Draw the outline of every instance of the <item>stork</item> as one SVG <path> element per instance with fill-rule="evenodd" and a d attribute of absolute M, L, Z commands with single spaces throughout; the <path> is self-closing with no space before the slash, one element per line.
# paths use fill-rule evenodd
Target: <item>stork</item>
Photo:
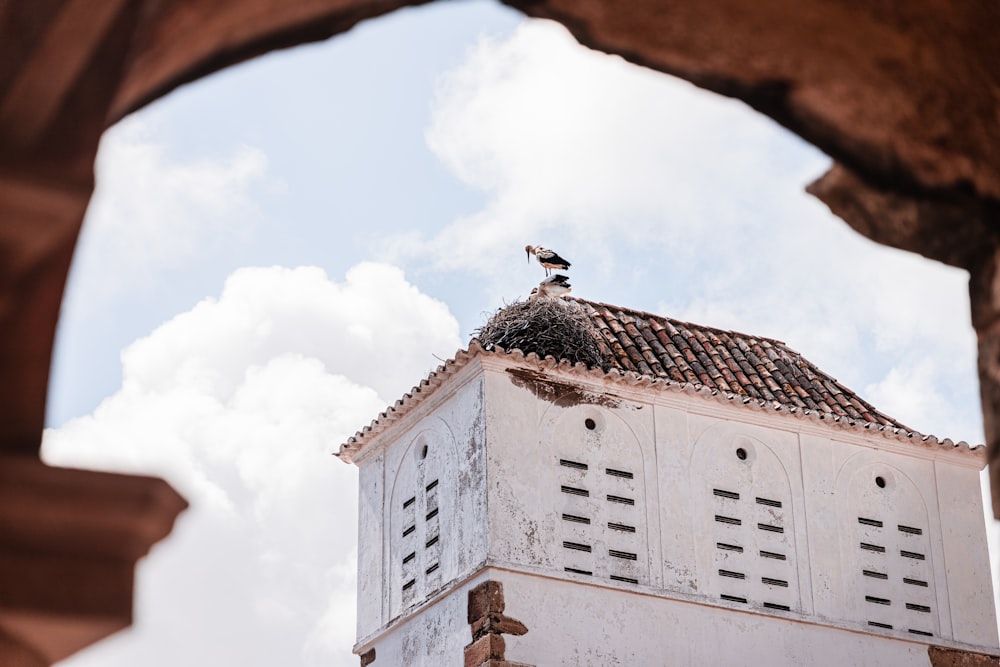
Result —
<path fill-rule="evenodd" d="M 539 264 L 546 270 L 546 276 L 550 275 L 552 269 L 560 269 L 567 270 L 570 266 L 570 262 L 559 256 L 556 252 L 540 246 L 535 246 L 527 245 L 525 249 L 530 263 L 530 256 L 534 254 Z"/>
<path fill-rule="evenodd" d="M 532 290 L 529 298 L 553 298 L 565 295 L 571 293 L 571 287 L 567 276 L 560 274 L 556 274 L 542 280 L 537 287 Z"/>

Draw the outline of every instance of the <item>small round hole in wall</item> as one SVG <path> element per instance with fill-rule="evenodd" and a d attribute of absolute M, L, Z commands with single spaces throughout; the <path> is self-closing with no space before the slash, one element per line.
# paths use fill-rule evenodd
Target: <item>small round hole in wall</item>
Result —
<path fill-rule="evenodd" d="M 579 413 L 574 414 L 571 419 L 576 422 L 577 426 L 582 423 L 584 430 L 583 436 L 592 439 L 600 437 L 604 432 L 607 425 L 607 421 L 604 414 L 590 406 L 589 406 Z"/>
<path fill-rule="evenodd" d="M 880 476 L 876 476 L 875 481 L 876 486 L 880 488 L 885 488 L 886 486 L 886 481 L 884 477 Z"/>
<path fill-rule="evenodd" d="M 731 451 L 735 453 L 736 458 L 744 465 L 753 465 L 756 459 L 756 447 L 753 440 L 745 436 L 739 435 L 730 442 Z"/>

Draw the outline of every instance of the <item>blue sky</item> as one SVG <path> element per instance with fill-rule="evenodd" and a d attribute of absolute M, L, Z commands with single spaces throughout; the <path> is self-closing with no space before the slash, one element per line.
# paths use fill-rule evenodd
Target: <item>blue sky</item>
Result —
<path fill-rule="evenodd" d="M 463 345 L 490 310 L 528 293 L 542 275 L 524 256 L 525 243 L 551 246 L 571 260 L 575 295 L 783 340 L 882 409 L 920 431 L 978 443 L 982 438 L 965 273 L 871 243 L 852 232 L 802 189 L 829 166 L 829 158 L 741 104 L 578 46 L 563 28 L 484 1 L 404 9 L 324 43 L 272 54 L 184 87 L 120 123 L 105 135 L 98 161 L 98 189 L 87 217 L 67 290 L 55 358 L 44 455 L 49 462 L 164 475 L 193 502 L 174 534 L 140 566 L 136 626 L 68 661 L 65 665 L 352 665 L 355 471 L 328 456 L 341 442 Z"/>

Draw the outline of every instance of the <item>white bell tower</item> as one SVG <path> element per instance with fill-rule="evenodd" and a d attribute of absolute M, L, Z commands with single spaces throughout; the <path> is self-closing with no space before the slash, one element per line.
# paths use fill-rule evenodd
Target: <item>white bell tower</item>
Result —
<path fill-rule="evenodd" d="M 985 463 L 983 450 L 817 409 L 808 411 L 702 385 L 613 370 L 609 373 L 500 350 L 486 352 L 475 341 L 342 447 L 339 457 L 360 467 L 358 641 L 361 664 L 490 667 L 517 665 L 947 665 L 958 659 L 996 665 L 999 644 L 978 475 Z"/>

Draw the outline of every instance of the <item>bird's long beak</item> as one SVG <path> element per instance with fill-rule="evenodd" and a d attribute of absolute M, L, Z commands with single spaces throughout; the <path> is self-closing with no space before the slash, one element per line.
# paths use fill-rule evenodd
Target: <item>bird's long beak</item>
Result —
<path fill-rule="evenodd" d="M 530 260 L 531 254 L 530 250 L 526 250 L 526 254 L 527 260 L 530 264 Z"/>

